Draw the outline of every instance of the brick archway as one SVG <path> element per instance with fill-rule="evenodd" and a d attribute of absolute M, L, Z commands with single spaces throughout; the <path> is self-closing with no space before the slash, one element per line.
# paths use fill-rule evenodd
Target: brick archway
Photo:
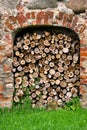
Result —
<path fill-rule="evenodd" d="M 87 28 L 86 21 L 82 18 L 73 14 L 68 14 L 54 10 L 36 10 L 34 11 L 30 10 L 26 10 L 24 7 L 20 6 L 16 8 L 16 16 L 14 16 L 14 14 L 9 13 L 7 14 L 3 14 L 1 18 L 2 19 L 1 23 L 2 27 L 2 36 L 0 48 L 1 52 L 0 53 L 1 73 L 0 78 L 0 107 L 11 107 L 13 98 L 14 87 L 13 82 L 12 64 L 13 48 L 13 43 L 12 32 L 21 27 L 23 27 L 31 25 L 49 25 L 66 27 L 71 29 L 75 31 L 78 35 L 80 39 L 80 68 L 81 66 L 80 73 L 80 92 L 84 98 L 85 93 L 87 96 L 87 91 L 86 87 L 87 83 L 87 71 L 86 64 L 87 49 L 86 45 L 87 41 L 87 36 L 86 32 Z"/>

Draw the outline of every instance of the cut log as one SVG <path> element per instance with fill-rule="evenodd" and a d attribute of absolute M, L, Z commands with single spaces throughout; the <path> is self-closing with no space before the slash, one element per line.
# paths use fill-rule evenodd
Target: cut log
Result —
<path fill-rule="evenodd" d="M 69 51 L 69 49 L 67 48 L 63 48 L 63 52 L 66 53 L 70 52 Z"/>
<path fill-rule="evenodd" d="M 65 69 L 61 66 L 60 67 L 59 65 L 58 70 L 61 74 L 64 70 Z"/>
<path fill-rule="evenodd" d="M 53 101 L 52 97 L 48 97 L 47 99 L 48 103 Z"/>
<path fill-rule="evenodd" d="M 57 79 L 55 82 L 58 86 L 60 84 L 60 80 Z"/>
<path fill-rule="evenodd" d="M 81 70 L 75 70 L 75 75 L 79 75 L 80 71 Z"/>
<path fill-rule="evenodd" d="M 67 86 L 67 84 L 65 80 L 61 80 L 63 81 L 60 81 L 60 85 L 62 88 L 66 88 Z"/>
<path fill-rule="evenodd" d="M 30 40 L 29 39 L 25 39 L 24 42 L 25 45 L 30 45 Z"/>
<path fill-rule="evenodd" d="M 28 45 L 23 45 L 23 49 L 26 50 L 30 49 L 29 48 Z"/>
<path fill-rule="evenodd" d="M 51 33 L 46 31 L 45 34 L 45 36 L 49 36 L 50 34 Z"/>
<path fill-rule="evenodd" d="M 64 35 L 62 34 L 58 34 L 58 38 L 61 39 L 63 39 Z"/>
<path fill-rule="evenodd" d="M 34 48 L 36 44 L 33 40 L 30 44 L 31 48 Z"/>
<path fill-rule="evenodd" d="M 61 77 L 60 76 L 60 72 L 55 72 L 55 76 L 54 74 L 55 78 Z"/>
<path fill-rule="evenodd" d="M 18 66 L 17 69 L 19 72 L 22 71 L 23 67 L 22 69 L 22 66 Z"/>
<path fill-rule="evenodd" d="M 45 40 L 44 43 L 45 46 L 49 46 L 50 44 L 48 40 Z"/>
<path fill-rule="evenodd" d="M 24 94 L 22 90 L 17 90 L 16 95 L 16 96 L 21 97 L 23 97 Z"/>
<path fill-rule="evenodd" d="M 45 53 L 49 53 L 50 49 L 49 51 L 49 48 L 45 48 L 44 51 Z"/>
<path fill-rule="evenodd" d="M 74 76 L 74 73 L 73 72 L 69 72 L 69 76 L 70 78 Z"/>
<path fill-rule="evenodd" d="M 74 54 L 73 57 L 74 62 L 77 63 L 78 59 L 79 59 L 78 54 Z"/>
<path fill-rule="evenodd" d="M 80 70 L 79 59 L 79 40 L 76 39 L 76 36 L 75 38 L 61 32 L 61 33 L 45 31 L 40 31 L 40 33 L 37 29 L 34 33 L 33 30 L 30 35 L 27 31 L 21 36 L 17 36 L 13 48 L 14 53 L 13 54 L 13 70 L 14 78 L 15 92 L 13 100 L 17 103 L 21 101 L 23 104 L 23 99 L 26 94 L 28 95 L 32 102 L 32 107 L 46 107 L 54 105 L 53 109 L 55 106 L 59 107 L 63 106 L 63 103 L 69 101 L 72 97 L 76 97 L 78 95 L 79 91 L 80 82 L 79 79 Z"/>
<path fill-rule="evenodd" d="M 25 65 L 25 60 L 21 60 L 20 63 L 21 65 Z"/>
<path fill-rule="evenodd" d="M 50 69 L 49 71 L 50 75 L 54 75 L 55 74 L 55 70 L 54 69 Z"/>

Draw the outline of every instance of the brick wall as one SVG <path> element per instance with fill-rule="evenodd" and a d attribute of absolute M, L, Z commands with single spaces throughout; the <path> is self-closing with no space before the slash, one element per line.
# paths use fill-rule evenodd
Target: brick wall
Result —
<path fill-rule="evenodd" d="M 81 103 L 83 107 L 87 107 L 87 20 L 86 18 L 82 18 L 80 15 L 76 15 L 72 13 L 61 12 L 55 9 L 55 10 L 50 9 L 38 10 L 32 10 L 26 9 L 23 5 L 22 7 L 21 5 L 14 9 L 16 10 L 9 11 L 9 10 L 5 12 L 1 15 L 1 21 L 0 26 L 1 24 L 0 31 L 1 31 L 0 38 L 0 107 L 11 107 L 12 105 L 14 88 L 12 68 L 12 64 L 13 46 L 13 38 L 12 36 L 13 32 L 19 28 L 32 25 L 46 25 L 61 26 L 69 28 L 75 31 L 78 35 L 80 39 L 80 68 L 81 66 L 80 73 L 80 94 L 82 95 L 81 102 Z"/>

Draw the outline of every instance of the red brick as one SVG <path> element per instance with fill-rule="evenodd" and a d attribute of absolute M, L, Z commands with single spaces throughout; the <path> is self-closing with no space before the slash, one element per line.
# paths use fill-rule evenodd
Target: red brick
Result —
<path fill-rule="evenodd" d="M 87 39 L 84 39 L 80 40 L 80 43 L 83 44 L 87 44 Z"/>
<path fill-rule="evenodd" d="M 87 81 L 87 76 L 83 75 L 81 75 L 80 78 L 82 79 L 86 79 Z"/>
<path fill-rule="evenodd" d="M 17 18 L 18 22 L 20 25 L 21 27 L 26 20 L 26 17 L 21 13 L 22 14 L 18 14 Z"/>
<path fill-rule="evenodd" d="M 7 83 L 13 83 L 14 81 L 14 79 L 12 78 L 6 78 L 5 81 Z"/>
<path fill-rule="evenodd" d="M 48 23 L 49 19 L 53 19 L 53 12 L 52 11 L 48 11 L 44 13 L 46 14 L 45 15 L 44 24 L 50 24 Z"/>
<path fill-rule="evenodd" d="M 5 36 L 6 41 L 11 40 L 10 36 L 11 35 L 7 34 Z"/>
<path fill-rule="evenodd" d="M 4 73 L 8 73 L 11 72 L 12 69 L 9 65 L 5 64 L 3 66 Z"/>
<path fill-rule="evenodd" d="M 8 21 L 6 21 L 5 24 L 7 27 L 8 28 L 11 30 L 15 29 L 14 28 L 10 22 Z"/>
<path fill-rule="evenodd" d="M 26 19 L 30 19 L 30 13 L 28 13 L 30 12 L 26 13 Z"/>
<path fill-rule="evenodd" d="M 80 80 L 80 84 L 87 84 L 87 80 L 83 79 L 85 80 Z"/>
<path fill-rule="evenodd" d="M 86 92 L 83 87 L 83 86 L 80 85 L 80 94 L 84 95 Z"/>
<path fill-rule="evenodd" d="M 31 12 L 31 18 L 34 19 L 35 19 L 35 12 Z"/>
<path fill-rule="evenodd" d="M 9 20 L 13 22 L 14 24 L 16 21 L 16 17 L 12 16 L 9 16 Z"/>
<path fill-rule="evenodd" d="M 9 51 L 9 52 L 6 53 L 7 58 L 8 57 L 12 57 L 13 55 L 13 53 Z"/>
<path fill-rule="evenodd" d="M 0 45 L 0 51 L 5 49 L 5 46 Z"/>
<path fill-rule="evenodd" d="M 4 61 L 5 57 L 5 55 L 0 55 L 0 63 L 2 63 Z"/>
<path fill-rule="evenodd" d="M 6 97 L 1 100 L 7 102 L 11 101 L 12 103 L 12 97 Z"/>
<path fill-rule="evenodd" d="M 81 33 L 85 30 L 86 26 L 85 25 L 81 25 L 80 27 L 80 31 L 79 32 Z"/>
<path fill-rule="evenodd" d="M 66 14 L 64 14 L 63 19 L 63 26 L 66 26 L 67 24 L 68 15 Z"/>
<path fill-rule="evenodd" d="M 68 21 L 72 21 L 74 16 L 73 14 L 69 14 L 68 17 Z"/>
<path fill-rule="evenodd" d="M 67 18 L 67 26 L 68 28 L 72 28 L 72 22 L 74 14 L 73 16 L 73 14 L 69 14 Z"/>
<path fill-rule="evenodd" d="M 80 56 L 87 56 L 87 52 L 80 52 Z"/>
<path fill-rule="evenodd" d="M 0 100 L 4 99 L 3 98 L 3 94 L 0 93 Z"/>
<path fill-rule="evenodd" d="M 45 18 L 45 14 L 44 11 L 42 11 L 38 13 L 36 18 L 36 22 L 38 25 L 42 23 L 40 22 Z"/>
<path fill-rule="evenodd" d="M 4 91 L 4 84 L 2 83 L 0 83 L 0 93 L 3 93 Z"/>
<path fill-rule="evenodd" d="M 73 21 L 72 22 L 72 28 L 74 28 L 78 21 L 78 17 L 74 17 Z"/>
<path fill-rule="evenodd" d="M 75 27 L 75 30 L 80 33 L 82 33 L 85 29 L 85 25 L 81 24 L 77 24 L 79 25 Z"/>
<path fill-rule="evenodd" d="M 82 61 L 87 61 L 87 57 L 80 57 L 80 64 L 81 62 Z"/>
<path fill-rule="evenodd" d="M 58 17 L 60 20 L 63 19 L 64 12 L 63 14 L 63 12 L 59 12 L 59 17 Z"/>
<path fill-rule="evenodd" d="M 84 51 L 85 52 L 86 51 L 87 53 L 87 48 L 80 48 L 80 51 Z"/>
<path fill-rule="evenodd" d="M 86 84 L 87 84 L 87 77 L 84 73 L 84 75 L 81 75 L 80 78 L 80 83 L 83 84 L 81 83 Z"/>

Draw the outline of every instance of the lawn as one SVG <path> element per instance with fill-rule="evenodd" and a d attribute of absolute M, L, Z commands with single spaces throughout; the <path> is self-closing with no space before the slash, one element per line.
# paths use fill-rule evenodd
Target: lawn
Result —
<path fill-rule="evenodd" d="M 5 111 L 0 110 L 0 130 L 87 130 L 87 109 L 85 109 L 79 108 L 79 109 L 74 111 L 70 110 L 66 110 L 62 109 L 58 110 L 50 110 L 52 111 L 45 110 L 34 110 L 23 108 L 16 108 L 9 111 L 5 110 Z"/>

